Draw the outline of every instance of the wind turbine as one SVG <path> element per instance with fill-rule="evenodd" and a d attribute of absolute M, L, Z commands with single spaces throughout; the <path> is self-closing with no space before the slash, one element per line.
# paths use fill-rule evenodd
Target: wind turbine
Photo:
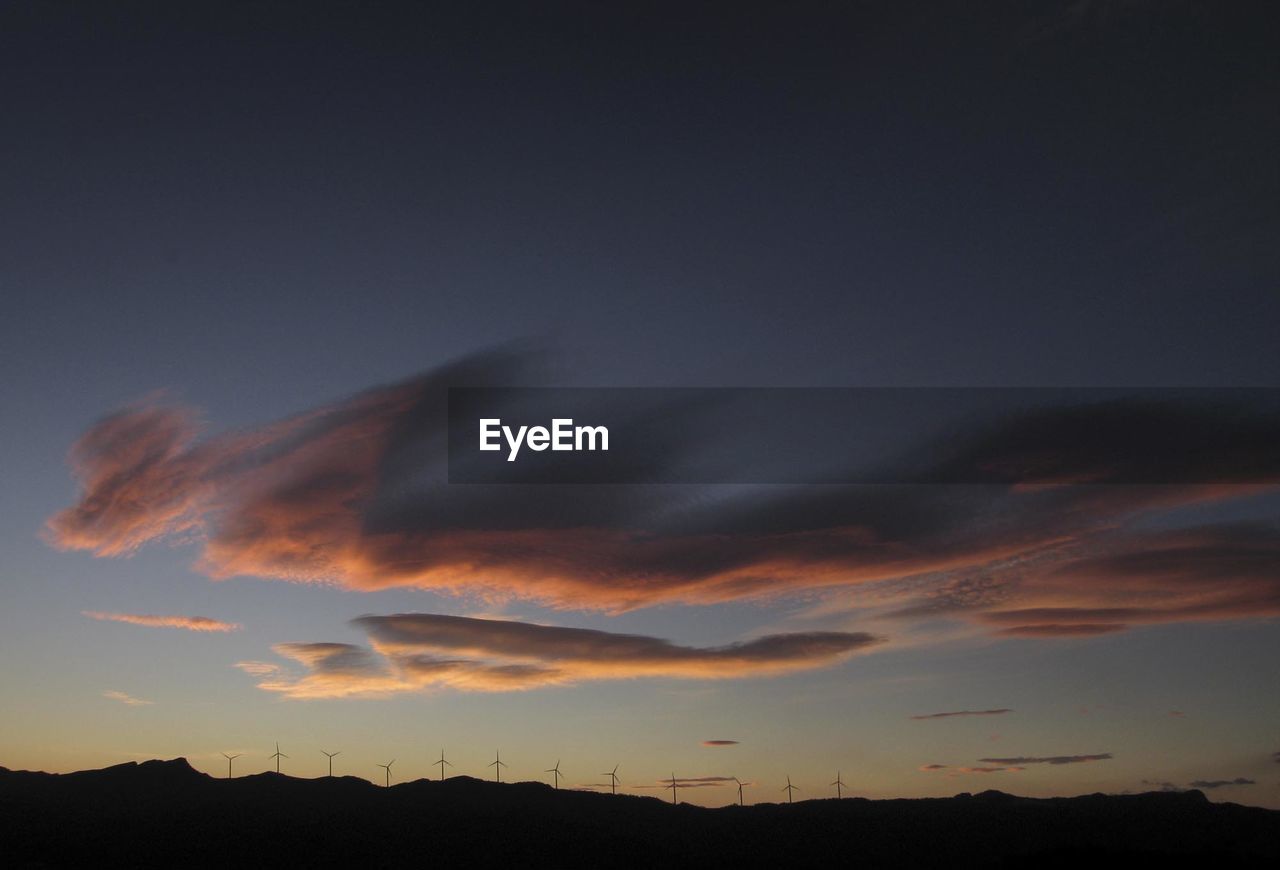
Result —
<path fill-rule="evenodd" d="M 488 766 L 495 768 L 495 774 L 496 782 L 501 783 L 501 768 L 508 766 L 500 760 L 500 751 L 496 751 L 495 761 L 490 763 Z"/>
<path fill-rule="evenodd" d="M 322 749 L 321 752 L 328 757 L 329 763 L 329 772 L 328 774 L 330 778 L 333 776 L 332 771 L 332 762 L 333 758 L 341 753 L 341 751 L 331 753 L 326 751 Z"/>
<path fill-rule="evenodd" d="M 377 765 L 385 770 L 386 774 L 386 787 L 389 787 L 390 775 L 390 769 L 393 764 L 395 759 L 392 759 L 391 761 L 384 765 L 381 764 Z"/>
<path fill-rule="evenodd" d="M 673 805 L 677 804 L 677 780 L 673 771 L 670 781 L 669 781 L 672 792 Z"/>
<path fill-rule="evenodd" d="M 792 804 L 793 800 L 792 792 L 795 790 L 799 790 L 799 787 L 792 785 L 788 774 L 787 779 L 787 785 L 782 790 L 788 792 L 788 802 Z"/>
<path fill-rule="evenodd" d="M 740 806 L 744 805 L 743 790 L 745 784 L 735 776 L 733 778 L 737 786 Z"/>
<path fill-rule="evenodd" d="M 561 774 L 558 768 L 559 762 L 559 758 L 554 768 L 545 770 L 544 772 L 552 772 L 554 781 L 554 788 L 558 790 L 558 778 Z"/>
<path fill-rule="evenodd" d="M 232 761 L 236 758 L 241 757 L 242 754 L 229 755 L 226 753 L 221 753 L 228 761 L 228 779 L 232 778 L 232 774 L 231 770 L 232 766 Z"/>
<path fill-rule="evenodd" d="M 616 788 L 618 780 L 616 773 L 619 765 L 615 765 L 615 768 L 610 772 L 604 773 L 600 775 L 611 777 L 611 793 L 616 795 Z"/>
<path fill-rule="evenodd" d="M 445 754 L 442 747 L 441 756 L 438 762 L 432 764 L 438 764 L 441 768 L 441 780 L 442 782 L 446 779 L 445 772 L 445 765 L 452 767 L 453 765 L 445 760 Z"/>
<path fill-rule="evenodd" d="M 837 795 L 838 799 L 842 798 L 842 788 L 844 784 L 841 779 L 840 772 L 838 771 L 836 780 L 829 784 L 836 786 L 837 790 Z"/>
<path fill-rule="evenodd" d="M 268 757 L 275 759 L 276 763 L 276 772 L 280 774 L 280 760 L 283 758 L 288 758 L 288 756 L 280 752 L 278 742 L 276 744 L 276 752 Z"/>

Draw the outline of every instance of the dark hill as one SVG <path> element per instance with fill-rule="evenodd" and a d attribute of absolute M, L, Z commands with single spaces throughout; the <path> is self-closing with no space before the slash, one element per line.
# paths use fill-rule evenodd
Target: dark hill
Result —
<path fill-rule="evenodd" d="M 553 789 L 541 783 L 494 784 L 460 776 L 444 782 L 420 780 L 382 788 L 355 777 L 303 780 L 268 772 L 229 780 L 211 778 L 179 760 L 124 764 L 99 770 L 60 775 L 0 769 L 0 864 L 6 867 L 76 866 L 418 866 L 443 862 L 459 865 L 635 866 L 832 866 L 884 867 L 1073 866 L 1102 860 L 1176 864 L 1197 860 L 1212 866 L 1262 865 L 1280 859 L 1280 812 L 1210 802 L 1199 792 L 1033 799 L 993 792 L 940 799 L 872 801 L 859 798 L 707 809 L 686 805 L 675 807 L 654 797 L 617 796 Z"/>

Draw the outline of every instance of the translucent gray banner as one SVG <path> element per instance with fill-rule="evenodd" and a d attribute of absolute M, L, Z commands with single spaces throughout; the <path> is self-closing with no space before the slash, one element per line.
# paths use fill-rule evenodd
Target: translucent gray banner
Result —
<path fill-rule="evenodd" d="M 1215 389 L 825 388 L 453 388 L 448 391 L 448 474 L 450 483 L 517 484 L 988 484 L 1019 485 L 1094 484 L 1244 484 L 1280 482 L 1280 390 L 1268 388 Z"/>

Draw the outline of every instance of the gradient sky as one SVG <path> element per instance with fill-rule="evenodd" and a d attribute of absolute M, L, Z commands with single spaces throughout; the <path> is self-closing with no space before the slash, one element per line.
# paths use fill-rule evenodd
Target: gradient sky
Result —
<path fill-rule="evenodd" d="M 826 795 L 838 769 L 851 792 L 872 797 L 943 795 L 994 787 L 1030 796 L 1208 785 L 1210 797 L 1280 808 L 1280 537 L 1274 492 L 1097 502 L 1026 528 L 1036 558 L 1063 528 L 1080 536 L 1063 589 L 1049 571 L 1013 582 L 1004 557 L 902 571 L 869 591 L 857 555 L 823 561 L 816 589 L 796 560 L 744 537 L 771 587 L 743 593 L 648 594 L 624 607 L 603 591 L 643 569 L 691 580 L 690 569 L 612 539 L 572 538 L 526 517 L 515 540 L 475 542 L 476 520 L 447 541 L 451 590 L 398 573 L 338 517 L 377 468 L 377 446 L 424 374 L 504 349 L 551 384 L 589 386 L 1276 386 L 1280 376 L 1279 62 L 1261 5 L 1116 2 L 800 5 L 782 13 L 658 3 L 630 13 L 592 3 L 451 9 L 171 4 L 7 4 L 0 12 L 0 87 L 7 134 L 0 146 L 0 605 L 0 765 L 62 771 L 179 754 L 214 774 L 238 751 L 237 772 L 267 769 L 278 739 L 290 773 L 319 776 L 336 748 L 335 770 L 376 779 L 390 757 L 398 780 L 431 775 L 442 746 L 458 772 L 481 776 L 500 747 L 511 779 L 539 778 L 559 759 L 568 784 L 595 784 L 617 763 L 623 788 L 642 793 L 664 777 L 742 777 L 755 800 L 777 800 L 788 773 L 806 798 Z M 957 602 L 981 578 L 1025 606 L 1117 610 L 1146 595 L 1182 615 L 1103 617 L 1110 630 L 1002 632 L 1002 622 L 960 611 L 907 620 L 883 610 L 934 593 Z M 495 670 L 396 671 L 383 697 L 299 698 L 387 679 L 383 657 L 321 643 L 489 661 Z M 700 650 L 782 634 L 824 632 L 829 646 L 762 650 L 753 664 L 609 637 L 628 633 Z M 427 648 L 381 617 L 406 613 L 483 618 L 487 623 L 418 619 Z M 1125 574 L 1136 559 L 1173 547 L 1177 571 Z M 95 473 L 108 518 L 75 516 Z M 302 428 L 302 453 L 273 463 L 258 452 L 286 442 Z M 709 784 L 681 797 L 715 806 L 737 795 Z M 328 440 L 307 426 L 337 412 L 353 420 Z M 203 616 L 187 627 L 110 616 Z M 343 558 L 286 564 L 285 547 Z M 509 555 L 532 541 L 564 562 Z M 573 577 L 572 592 L 538 590 L 548 575 Z M 555 664 L 557 679 L 530 678 L 529 661 Z M 506 622 L 551 626 L 526 636 Z"/>

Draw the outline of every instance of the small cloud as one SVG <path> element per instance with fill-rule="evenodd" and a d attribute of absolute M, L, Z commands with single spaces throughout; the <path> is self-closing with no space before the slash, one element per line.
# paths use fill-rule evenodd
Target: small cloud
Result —
<path fill-rule="evenodd" d="M 1129 626 L 1121 623 L 1099 624 L 1059 624 L 1049 623 L 1043 624 L 1014 626 L 999 630 L 997 634 L 1008 636 L 1033 638 L 1038 637 L 1087 637 L 1123 631 Z"/>
<path fill-rule="evenodd" d="M 1230 780 L 1199 780 L 1193 781 L 1189 784 L 1191 788 L 1206 790 L 1211 790 L 1224 787 L 1233 786 L 1247 786 L 1256 785 L 1256 781 L 1241 777 Z"/>
<path fill-rule="evenodd" d="M 928 720 L 955 717 L 982 716 L 988 716 L 1001 715 L 1013 712 L 1013 710 L 1008 708 L 999 708 L 987 710 L 978 710 L 974 711 L 970 710 L 953 711 L 916 715 L 908 717 L 913 720 Z"/>
<path fill-rule="evenodd" d="M 930 772 L 947 769 L 947 765 L 939 764 L 926 764 L 919 767 L 920 771 Z"/>
<path fill-rule="evenodd" d="M 953 769 L 953 775 L 960 774 L 986 774 L 1008 772 L 1019 772 L 1025 769 L 1019 766 L 997 766 L 993 767 L 962 767 Z"/>
<path fill-rule="evenodd" d="M 983 763 L 1013 766 L 1018 766 L 1034 764 L 1040 764 L 1059 765 L 1090 762 L 1104 760 L 1109 760 L 1113 758 L 1112 753 L 1101 753 L 1103 754 L 1039 757 L 982 758 L 978 760 Z"/>
<path fill-rule="evenodd" d="M 702 741 L 701 745 L 705 747 L 722 747 L 739 745 L 739 741 L 727 739 L 711 739 Z"/>
<path fill-rule="evenodd" d="M 243 629 L 242 624 L 226 622 L 202 616 L 172 615 L 154 615 L 111 613 L 92 611 L 82 611 L 83 615 L 96 620 L 117 622 L 152 627 L 178 628 L 198 632 L 233 632 Z"/>
<path fill-rule="evenodd" d="M 352 622 L 369 633 L 372 649 L 341 643 L 285 643 L 274 646 L 274 652 L 305 667 L 306 672 L 296 677 L 283 667 L 258 683 L 259 688 L 295 698 L 384 697 L 393 694 L 447 688 L 463 691 L 512 691 L 593 681 L 651 677 L 707 680 L 770 676 L 835 665 L 881 641 L 865 633 L 811 632 L 771 635 L 718 647 L 681 646 L 655 637 L 520 622 L 417 613 L 359 617 Z"/>
<path fill-rule="evenodd" d="M 1186 714 L 1182 711 L 1175 711 L 1169 711 L 1168 714 L 1169 717 L 1178 718 L 1184 718 Z"/>
<path fill-rule="evenodd" d="M 1178 792 L 1186 790 L 1173 783 L 1166 781 L 1156 781 L 1143 779 L 1140 784 L 1149 787 L 1156 788 L 1163 792 Z"/>
<path fill-rule="evenodd" d="M 281 670 L 281 666 L 273 663 L 258 661 L 243 661 L 235 663 L 235 667 L 250 675 L 262 677 L 278 674 Z"/>
<path fill-rule="evenodd" d="M 129 706 L 145 706 L 154 704 L 153 701 L 137 698 L 121 691 L 110 690 L 102 692 L 102 696 Z"/>
<path fill-rule="evenodd" d="M 677 788 L 683 789 L 687 788 L 720 787 L 728 783 L 734 782 L 734 778 L 730 776 L 701 776 L 699 777 L 676 777 L 674 781 Z M 638 789 L 671 789 L 673 780 L 670 778 L 657 780 L 654 784 L 639 784 L 630 787 Z"/>

